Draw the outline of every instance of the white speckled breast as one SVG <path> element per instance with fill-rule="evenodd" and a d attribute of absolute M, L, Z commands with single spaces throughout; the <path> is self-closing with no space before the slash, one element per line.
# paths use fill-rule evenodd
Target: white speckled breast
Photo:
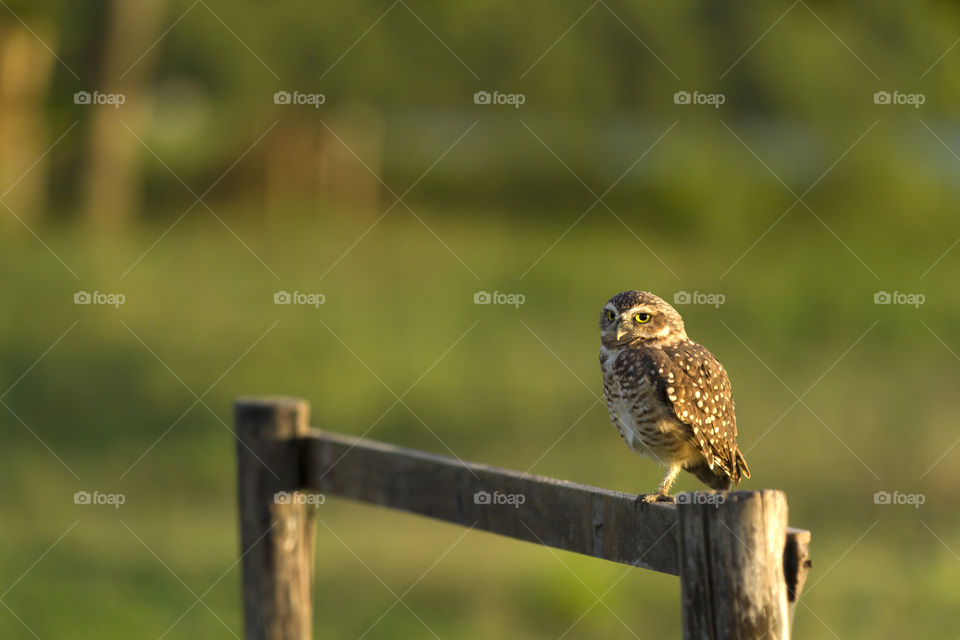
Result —
<path fill-rule="evenodd" d="M 627 347 L 611 350 L 601 346 L 600 358 L 603 374 L 604 394 L 611 421 L 627 445 L 636 452 L 652 458 L 665 465 L 689 457 L 693 448 L 684 436 L 687 430 L 657 398 L 655 389 L 642 370 L 635 352 Z"/>

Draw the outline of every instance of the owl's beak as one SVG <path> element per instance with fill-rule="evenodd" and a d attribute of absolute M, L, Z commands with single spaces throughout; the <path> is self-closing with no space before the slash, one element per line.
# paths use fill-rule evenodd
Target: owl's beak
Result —
<path fill-rule="evenodd" d="M 616 337 L 618 341 L 625 335 L 627 335 L 628 331 L 621 325 L 619 325 L 617 329 Z"/>

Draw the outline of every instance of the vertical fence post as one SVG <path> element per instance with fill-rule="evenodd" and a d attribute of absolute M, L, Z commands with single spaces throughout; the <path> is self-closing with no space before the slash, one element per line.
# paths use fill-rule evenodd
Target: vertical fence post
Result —
<path fill-rule="evenodd" d="M 238 399 L 235 404 L 235 425 L 237 441 L 240 532 L 242 561 L 244 622 L 247 640 L 309 640 L 312 633 L 312 603 L 313 557 L 316 511 L 312 506 L 299 503 L 294 492 L 301 482 L 299 438 L 307 433 L 309 420 L 309 404 L 303 400 L 288 398 Z M 290 492 L 275 499 L 278 490 Z"/>
<path fill-rule="evenodd" d="M 680 572 L 683 626 L 683 639 L 688 640 L 707 638 L 717 640 L 740 639 L 790 640 L 790 622 L 784 564 L 787 522 L 787 502 L 784 492 L 774 490 L 729 492 L 724 494 L 686 494 L 687 500 L 677 500 L 680 532 Z"/>

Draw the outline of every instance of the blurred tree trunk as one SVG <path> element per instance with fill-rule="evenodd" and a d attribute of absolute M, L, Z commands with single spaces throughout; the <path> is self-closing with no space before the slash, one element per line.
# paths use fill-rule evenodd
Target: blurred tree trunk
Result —
<path fill-rule="evenodd" d="M 375 217 L 381 214 L 383 186 L 378 178 L 382 179 L 383 166 L 384 126 L 382 115 L 372 106 L 361 104 L 353 104 L 329 117 L 329 128 L 324 127 L 321 131 L 319 165 L 320 204 L 322 210 L 340 212 L 352 217 Z"/>
<path fill-rule="evenodd" d="M 138 60 L 157 38 L 159 23 L 166 0 L 111 0 L 109 9 L 104 56 L 101 67 L 101 85 L 98 91 L 107 94 L 123 94 L 125 101 L 119 108 L 109 105 L 90 106 L 92 118 L 89 145 L 89 159 L 82 186 L 87 219 L 96 231 L 121 230 L 129 226 L 138 209 L 142 175 L 139 160 L 147 152 L 137 138 L 147 139 L 149 124 L 149 98 L 146 88 L 158 51 L 154 50 Z M 127 128 L 136 133 L 136 138 Z"/>
<path fill-rule="evenodd" d="M 40 159 L 49 143 L 47 128 L 44 121 L 45 110 L 52 74 L 54 57 L 21 22 L 3 19 L 0 23 L 0 198 L 27 225 L 41 218 L 45 204 L 47 184 L 47 161 Z M 6 230 L 25 229 L 4 207 L 0 206 L 0 226 Z M 52 29 L 34 21 L 32 28 L 49 46 L 53 46 Z"/>
<path fill-rule="evenodd" d="M 373 219 L 382 214 L 384 188 L 378 179 L 383 169 L 384 124 L 382 115 L 371 106 L 354 104 L 340 110 L 324 112 L 319 116 L 298 108 L 285 106 L 275 111 L 282 116 L 266 147 L 266 211 L 278 213 L 281 220 L 286 212 L 318 208 L 322 216 L 334 214 L 352 218 Z M 323 125 L 316 122 L 321 116 Z"/>

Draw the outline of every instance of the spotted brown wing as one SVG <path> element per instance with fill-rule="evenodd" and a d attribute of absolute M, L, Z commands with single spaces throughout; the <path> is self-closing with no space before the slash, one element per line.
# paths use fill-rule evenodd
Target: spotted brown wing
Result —
<path fill-rule="evenodd" d="M 645 356 L 651 379 L 663 401 L 672 408 L 678 420 L 691 427 L 692 435 L 711 469 L 718 467 L 726 475 L 738 482 L 742 471 L 749 477 L 748 472 L 736 444 L 737 429 L 731 385 L 727 374 L 721 363 L 704 347 L 688 339 L 675 345 L 649 350 Z"/>

